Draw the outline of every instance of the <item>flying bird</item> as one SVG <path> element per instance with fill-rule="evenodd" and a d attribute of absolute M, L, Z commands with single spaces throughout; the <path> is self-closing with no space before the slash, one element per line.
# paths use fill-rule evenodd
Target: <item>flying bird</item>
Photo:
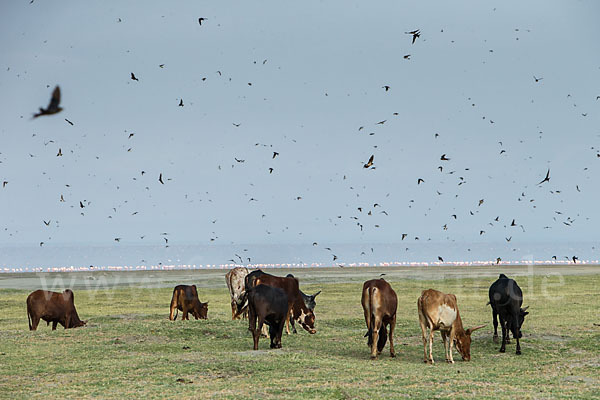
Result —
<path fill-rule="evenodd" d="M 390 87 L 391 86 L 385 85 L 381 87 L 384 88 L 386 92 L 389 91 Z"/>
<path fill-rule="evenodd" d="M 383 124 L 388 120 L 383 120 L 381 121 L 380 121 L 377 123 L 376 124 L 384 125 Z"/>
<path fill-rule="evenodd" d="M 440 256 L 437 257 L 439 261 L 444 262 L 443 258 Z"/>
<path fill-rule="evenodd" d="M 515 219 L 513 219 L 510 226 L 516 226 L 516 224 Z"/>
<path fill-rule="evenodd" d="M 550 177 L 549 174 L 550 173 L 549 168 L 545 177 L 542 181 L 538 183 L 538 185 L 543 183 L 545 182 L 549 182 Z"/>
<path fill-rule="evenodd" d="M 407 34 L 412 35 L 412 43 L 410 44 L 414 44 L 416 40 L 416 39 L 420 37 L 420 29 L 418 29 L 408 32 L 404 32 Z"/>
<path fill-rule="evenodd" d="M 484 203 L 484 199 L 480 199 L 478 203 L 478 206 L 480 206 Z"/>
<path fill-rule="evenodd" d="M 534 75 L 533 77 L 536 83 L 542 80 L 544 79 L 542 77 L 538 78 Z"/>
<path fill-rule="evenodd" d="M 63 154 L 61 150 L 61 149 L 60 147 L 56 156 L 59 157 L 59 156 L 63 156 Z"/>
<path fill-rule="evenodd" d="M 374 155 L 371 155 L 367 163 L 365 164 L 364 164 L 363 168 L 368 168 L 372 166 L 373 164 L 374 159 Z"/>
<path fill-rule="evenodd" d="M 279 156 L 279 153 L 277 152 L 273 152 L 273 154 L 272 158 L 275 159 L 278 154 Z"/>
<path fill-rule="evenodd" d="M 3 181 L 2 186 L 4 189 L 8 183 L 8 181 Z"/>
<path fill-rule="evenodd" d="M 183 101 L 181 98 L 180 101 L 178 105 L 181 107 L 185 106 L 184 105 Z"/>
<path fill-rule="evenodd" d="M 49 220 L 46 222 L 44 219 L 43 221 L 46 226 L 49 226 L 51 221 Z"/>
<path fill-rule="evenodd" d="M 55 114 L 63 110 L 59 105 L 61 99 L 61 95 L 59 86 L 57 85 L 54 90 L 49 104 L 46 109 L 40 107 L 38 113 L 34 114 L 33 118 L 35 118 L 44 115 L 50 115 Z"/>
<path fill-rule="evenodd" d="M 131 80 L 139 81 L 139 79 L 135 76 L 133 72 L 131 72 Z"/>
<path fill-rule="evenodd" d="M 410 60 L 411 54 L 407 54 L 403 56 L 404 59 L 409 60 Z"/>
<path fill-rule="evenodd" d="M 201 18 L 198 18 L 199 25 L 202 25 L 202 22 L 206 20 L 207 19 L 203 17 L 199 17 Z"/>
<path fill-rule="evenodd" d="M 80 208 L 84 208 L 85 207 L 83 203 L 81 201 L 79 202 Z"/>
<path fill-rule="evenodd" d="M 65 121 L 71 125 L 72 126 L 75 124 L 71 121 L 65 118 Z"/>
<path fill-rule="evenodd" d="M 422 183 L 426 182 L 421 178 L 418 178 L 418 182 L 417 180 L 418 186 L 421 182 Z"/>
<path fill-rule="evenodd" d="M 443 154 L 440 158 L 440 160 L 445 161 L 449 161 L 450 159 L 446 157 L 446 154 Z"/>
<path fill-rule="evenodd" d="M 160 173 L 159 178 L 160 179 L 158 179 L 161 184 L 164 184 L 162 177 L 162 173 Z"/>
<path fill-rule="evenodd" d="M 273 168 L 269 168 L 269 172 L 271 175 L 274 169 Z"/>
<path fill-rule="evenodd" d="M 401 240 L 404 240 L 407 236 L 406 232 L 405 234 L 404 232 L 401 237 Z"/>

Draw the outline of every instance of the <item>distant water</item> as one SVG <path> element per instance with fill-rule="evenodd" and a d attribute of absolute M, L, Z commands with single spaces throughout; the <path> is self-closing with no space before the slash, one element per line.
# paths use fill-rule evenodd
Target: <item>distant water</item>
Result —
<path fill-rule="evenodd" d="M 229 268 L 235 265 L 244 265 L 263 268 L 274 267 L 328 267 L 340 265 L 348 266 L 441 265 L 479 265 L 496 263 L 499 256 L 502 264 L 561 264 L 572 263 L 572 257 L 577 255 L 579 263 L 598 264 L 599 256 L 594 244 L 586 243 L 560 244 L 532 244 L 513 246 L 509 244 L 492 245 L 488 244 L 451 244 L 402 242 L 397 244 L 332 244 L 326 243 L 315 245 L 236 245 L 229 246 L 179 245 L 166 246 L 162 245 L 64 246 L 45 245 L 41 247 L 22 246 L 0 247 L 0 272 L 25 272 L 91 270 L 139 270 Z M 439 261 L 438 256 L 442 257 L 443 262 Z"/>

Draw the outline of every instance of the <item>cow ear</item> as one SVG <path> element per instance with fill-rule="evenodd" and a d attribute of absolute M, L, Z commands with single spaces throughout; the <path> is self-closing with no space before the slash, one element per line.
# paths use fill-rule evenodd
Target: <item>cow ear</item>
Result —
<path fill-rule="evenodd" d="M 197 289 L 196 285 L 195 284 L 191 286 L 195 289 Z"/>
<path fill-rule="evenodd" d="M 483 324 L 485 325 L 482 325 L 475 327 L 467 329 L 466 333 L 468 334 L 466 335 L 471 335 L 474 331 L 484 327 L 487 325 Z"/>

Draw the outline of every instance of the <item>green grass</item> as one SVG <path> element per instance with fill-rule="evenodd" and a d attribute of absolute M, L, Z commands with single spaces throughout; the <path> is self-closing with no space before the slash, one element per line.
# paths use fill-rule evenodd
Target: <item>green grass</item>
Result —
<path fill-rule="evenodd" d="M 487 288 L 494 279 L 470 279 L 435 281 L 390 281 L 399 297 L 396 337 L 397 358 L 391 359 L 388 345 L 377 361 L 371 361 L 364 334 L 366 330 L 360 305 L 361 283 L 337 283 L 302 286 L 308 294 L 322 288 L 316 309 L 318 334 L 310 335 L 304 331 L 283 338 L 283 350 L 269 350 L 268 339 L 261 339 L 258 352 L 252 351 L 252 340 L 245 321 L 231 321 L 228 295 L 225 288 L 200 289 L 201 301 L 209 300 L 209 320 L 170 322 L 168 318 L 171 289 L 148 289 L 126 288 L 96 291 L 75 291 L 76 305 L 81 318 L 90 320 L 86 328 L 53 331 L 42 323 L 36 332 L 28 332 L 25 303 L 29 291 L 0 289 L 0 398 L 42 397 L 163 398 L 403 398 L 455 397 L 460 398 L 583 398 L 600 397 L 600 330 L 598 316 L 600 275 L 564 277 L 564 285 L 549 288 L 548 296 L 542 296 L 543 277 L 535 277 L 532 286 L 537 291 L 524 293 L 531 312 L 524 324 L 523 355 L 516 357 L 514 341 L 503 355 L 492 341 L 491 311 L 486 304 Z M 455 351 L 455 365 L 446 364 L 440 335 L 436 333 L 434 348 L 435 366 L 422 363 L 423 350 L 415 303 L 422 290 L 430 287 L 457 294 L 461 314 L 466 327 L 487 323 L 486 327 L 474 333 L 471 362 L 463 362 Z"/>

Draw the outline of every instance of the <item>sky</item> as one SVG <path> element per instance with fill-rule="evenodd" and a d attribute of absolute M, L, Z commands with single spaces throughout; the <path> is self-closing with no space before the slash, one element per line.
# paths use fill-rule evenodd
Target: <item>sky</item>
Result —
<path fill-rule="evenodd" d="M 600 166 L 600 97 L 599 2 L 517 1 L 410 2 L 378 1 L 279 2 L 134 1 L 107 3 L 34 0 L 0 4 L 0 182 L 8 182 L 0 188 L 0 247 L 106 246 L 171 245 L 225 246 L 254 245 L 396 244 L 406 246 L 427 241 L 439 247 L 484 244 L 524 248 L 531 244 L 595 243 L 599 240 L 597 204 Z M 31 119 L 39 107 L 47 107 L 54 86 L 60 85 L 62 113 Z M 408 31 L 421 30 L 414 44 Z M 363 168 L 373 154 L 373 168 Z M 549 171 L 550 180 L 539 185 Z"/>

